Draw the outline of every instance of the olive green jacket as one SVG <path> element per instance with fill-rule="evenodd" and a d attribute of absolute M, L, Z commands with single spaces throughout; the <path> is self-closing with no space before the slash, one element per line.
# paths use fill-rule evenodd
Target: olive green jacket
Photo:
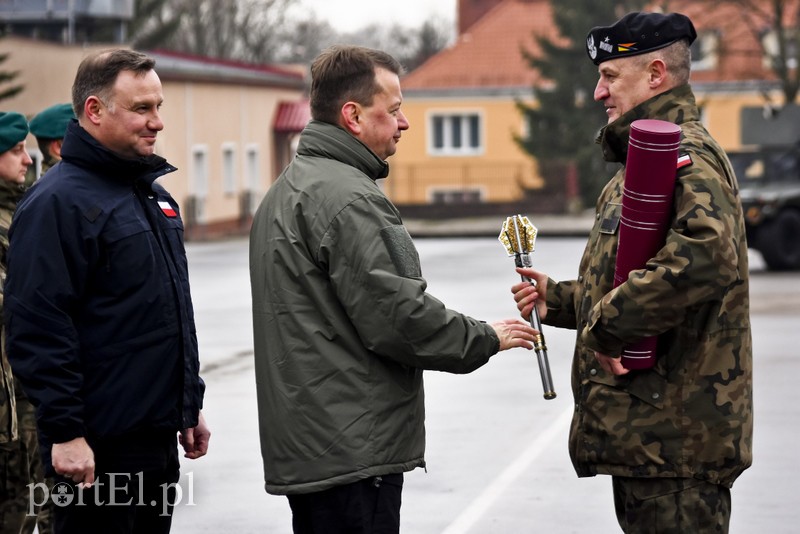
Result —
<path fill-rule="evenodd" d="M 18 423 L 16 413 L 16 406 L 14 382 L 11 368 L 7 359 L 5 349 L 5 338 L 4 329 L 0 329 L 0 387 L 0 443 L 4 443 L 18 439 Z M 15 183 L 0 179 L 0 318 L 2 318 L 3 308 L 3 290 L 6 274 L 6 256 L 9 242 L 8 233 L 13 215 L 16 209 L 17 203 L 24 193 L 25 188 Z"/>
<path fill-rule="evenodd" d="M 334 125 L 312 121 L 301 134 L 297 156 L 271 187 L 255 215 L 250 238 L 250 260 L 256 379 L 265 487 L 270 494 L 291 494 L 315 492 L 374 476 L 407 471 L 424 465 L 425 434 L 422 369 L 467 373 L 481 366 L 499 349 L 499 341 L 491 326 L 448 309 L 426 291 L 417 251 L 396 210 L 374 180 L 387 176 L 388 166 L 356 138 Z"/>
<path fill-rule="evenodd" d="M 749 312 L 747 245 L 737 182 L 725 153 L 702 126 L 691 88 L 686 84 L 648 100 L 604 128 L 599 139 L 606 161 L 626 162 L 630 124 L 637 119 L 660 119 L 678 124 L 682 130 L 681 153 L 690 155 L 692 163 L 678 170 L 673 203 L 673 213 L 665 244 L 643 269 L 634 270 L 619 287 L 613 288 L 618 232 L 618 222 L 624 179 L 624 166 L 605 187 L 597 203 L 597 218 L 581 261 L 577 280 L 548 284 L 546 324 L 577 329 L 578 334 L 573 363 L 572 384 L 576 407 L 570 433 L 570 453 L 578 475 L 608 474 L 631 477 L 693 477 L 728 486 L 752 463 L 752 351 Z M 653 369 L 617 377 L 604 372 L 595 360 L 594 351 L 617 356 L 626 344 L 654 335 L 658 337 L 657 364 Z"/>

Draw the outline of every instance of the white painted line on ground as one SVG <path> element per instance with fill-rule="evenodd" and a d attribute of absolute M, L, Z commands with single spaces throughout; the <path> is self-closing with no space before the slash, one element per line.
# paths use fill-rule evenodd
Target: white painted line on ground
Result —
<path fill-rule="evenodd" d="M 487 486 L 485 490 L 466 507 L 464 512 L 444 530 L 442 534 L 467 534 L 494 503 L 508 488 L 546 449 L 557 437 L 562 437 L 564 432 L 568 427 L 572 417 L 573 408 L 570 404 L 567 409 L 543 432 L 535 438 L 527 448 L 497 477 Z"/>

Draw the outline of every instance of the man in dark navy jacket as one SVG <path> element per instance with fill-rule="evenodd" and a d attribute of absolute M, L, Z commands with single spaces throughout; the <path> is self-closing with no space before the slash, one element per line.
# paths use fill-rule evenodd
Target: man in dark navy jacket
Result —
<path fill-rule="evenodd" d="M 62 148 L 62 159 L 32 188 L 19 205 L 11 228 L 5 301 L 8 355 L 13 369 L 35 405 L 45 466 L 62 486 L 53 489 L 61 498 L 55 509 L 57 533 L 169 532 L 178 472 L 177 431 L 188 459 L 205 455 L 210 434 L 201 414 L 204 385 L 199 376 L 198 352 L 183 238 L 183 228 L 175 200 L 154 180 L 176 169 L 153 152 L 157 134 L 164 127 L 159 112 L 163 100 L 162 87 L 151 58 L 134 51 L 119 49 L 92 54 L 80 64 L 73 87 L 73 105 L 78 120 L 69 124 Z"/>

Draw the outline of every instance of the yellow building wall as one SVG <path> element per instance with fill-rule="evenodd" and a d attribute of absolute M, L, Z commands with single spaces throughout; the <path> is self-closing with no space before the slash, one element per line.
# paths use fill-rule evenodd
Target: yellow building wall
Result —
<path fill-rule="evenodd" d="M 696 100 L 702 111 L 703 121 L 710 134 L 714 137 L 724 150 L 737 150 L 742 148 L 741 137 L 741 110 L 746 107 L 762 107 L 765 102 L 764 97 L 759 93 L 724 93 L 720 92 L 708 93 L 696 92 Z M 769 95 L 771 102 L 781 102 L 781 95 L 776 92 Z"/>
<path fill-rule="evenodd" d="M 479 191 L 482 202 L 509 202 L 521 200 L 527 190 L 534 190 L 543 186 L 534 160 L 514 143 L 512 134 L 525 134 L 524 122 L 512 97 L 410 98 L 406 96 L 402 108 L 411 128 L 404 132 L 396 154 L 389 159 L 390 175 L 381 184 L 389 197 L 398 204 L 420 204 L 430 202 L 435 191 L 469 189 Z M 253 188 L 255 204 L 275 178 L 272 124 L 277 103 L 282 100 L 296 100 L 302 96 L 301 91 L 261 87 L 163 80 L 165 100 L 162 110 L 166 128 L 159 135 L 156 151 L 179 168 L 161 180 L 183 208 L 196 192 L 194 150 L 205 147 L 208 167 L 208 190 L 205 198 L 202 222 L 211 223 L 236 219 L 241 213 L 241 193 Z M 29 117 L 52 104 L 71 101 L 71 84 L 78 64 L 91 51 L 107 47 L 73 47 L 13 37 L 0 38 L 0 53 L 8 55 L 1 69 L 20 72 L 15 82 L 26 86 L 20 95 L 0 102 L 0 110 L 20 112 Z M 703 119 L 710 132 L 727 151 L 741 148 L 741 109 L 745 106 L 761 106 L 765 102 L 759 93 L 723 92 L 704 93 L 696 90 L 697 101 L 703 111 Z M 427 147 L 430 141 L 429 118 L 433 113 L 476 112 L 482 117 L 482 153 L 470 156 L 432 155 Z M 236 182 L 233 191 L 225 192 L 223 185 L 223 147 L 233 148 Z M 256 184 L 251 184 L 246 172 L 247 148 L 255 149 L 258 155 Z M 28 147 L 36 153 L 36 141 L 29 136 Z M 772 100 L 779 103 L 780 95 L 774 94 Z"/>
<path fill-rule="evenodd" d="M 252 189 L 254 206 L 275 178 L 273 122 L 278 102 L 282 100 L 294 101 L 304 96 L 301 89 L 280 89 L 264 86 L 170 80 L 162 76 L 164 100 L 161 110 L 165 128 L 157 137 L 156 152 L 178 168 L 176 172 L 166 175 L 159 180 L 182 207 L 184 220 L 191 219 L 191 215 L 185 211 L 189 198 L 197 193 L 194 150 L 205 149 L 208 178 L 200 223 L 210 224 L 238 220 L 241 216 L 241 194 Z M 9 55 L 0 67 L 4 70 L 20 72 L 14 82 L 25 85 L 24 91 L 15 97 L 0 102 L 0 110 L 20 112 L 30 118 L 43 109 L 57 103 L 71 102 L 71 87 L 80 61 L 93 50 L 104 49 L 109 45 L 90 47 L 69 46 L 13 37 L 0 38 L 0 53 Z M 232 148 L 234 156 L 235 186 L 231 192 L 225 192 L 223 185 L 223 147 Z M 257 150 L 257 175 L 255 180 L 246 174 L 247 148 Z M 28 136 L 27 147 L 34 153 L 38 152 L 35 138 Z"/>
<path fill-rule="evenodd" d="M 162 107 L 162 115 L 167 127 L 159 135 L 162 151 L 178 169 L 175 179 L 166 176 L 165 185 L 176 199 L 186 201 L 190 196 L 201 197 L 204 201 L 202 222 L 237 219 L 241 213 L 241 194 L 250 190 L 258 201 L 275 178 L 272 163 L 274 157 L 273 126 L 274 114 L 280 100 L 296 100 L 299 96 L 297 91 L 269 89 L 259 87 L 168 81 L 164 84 L 165 103 Z M 233 151 L 234 188 L 227 191 L 224 183 L 224 153 L 225 148 Z M 207 191 L 199 191 L 195 151 L 205 152 L 207 175 Z M 252 177 L 247 174 L 247 152 L 252 149 L 257 153 L 257 177 L 255 183 L 251 183 Z"/>
<path fill-rule="evenodd" d="M 390 160 L 390 174 L 383 186 L 388 196 L 398 204 L 418 204 L 430 202 L 432 190 L 478 187 L 482 190 L 482 202 L 510 202 L 522 200 L 526 190 L 537 189 L 544 185 L 534 160 L 513 142 L 512 134 L 525 135 L 525 122 L 511 97 L 504 98 L 482 99 L 406 98 L 401 107 L 411 126 L 403 135 L 396 154 Z M 760 93 L 716 92 L 710 93 L 696 92 L 697 102 L 701 108 L 704 125 L 726 151 L 741 149 L 741 111 L 743 107 L 762 106 L 765 102 Z M 428 119 L 432 113 L 477 112 L 483 117 L 483 152 L 473 156 L 439 156 L 430 154 L 428 147 L 430 135 Z M 780 95 L 772 94 L 772 101 L 780 102 Z"/>
<path fill-rule="evenodd" d="M 14 85 L 21 85 L 25 88 L 18 95 L 0 102 L 0 110 L 18 112 L 30 119 L 38 112 L 52 105 L 62 103 L 71 103 L 71 89 L 75 74 L 82 59 L 90 53 L 107 46 L 81 47 L 58 46 L 48 42 L 10 37 L 3 37 L 0 41 L 0 54 L 6 55 L 6 59 L 0 66 L 3 71 L 17 73 L 16 78 L 3 87 Z M 38 160 L 41 156 L 34 136 L 29 135 L 26 141 L 27 150 Z"/>
<path fill-rule="evenodd" d="M 0 54 L 8 56 L 0 66 L 3 71 L 18 73 L 17 77 L 7 85 L 23 84 L 24 90 L 15 97 L 0 102 L 0 109 L 7 111 L 15 111 L 30 117 L 41 110 L 53 104 L 71 102 L 71 88 L 78 65 L 85 56 L 98 49 L 107 48 L 103 46 L 89 47 L 59 46 L 47 42 L 10 37 L 3 37 L 0 41 Z M 36 146 L 35 140 L 31 137 L 32 147 Z"/>
<path fill-rule="evenodd" d="M 433 190 L 471 188 L 480 190 L 482 202 L 506 202 L 518 199 L 523 195 L 523 188 L 537 189 L 543 185 L 536 170 L 535 162 L 515 144 L 512 136 L 523 134 L 524 122 L 511 98 L 476 99 L 405 99 L 401 108 L 410 124 L 410 129 L 403 133 L 397 152 L 390 160 L 390 175 L 383 185 L 387 195 L 396 203 L 430 203 Z M 433 155 L 428 147 L 431 137 L 429 121 L 432 114 L 477 113 L 481 118 L 481 152 L 475 155 Z"/>

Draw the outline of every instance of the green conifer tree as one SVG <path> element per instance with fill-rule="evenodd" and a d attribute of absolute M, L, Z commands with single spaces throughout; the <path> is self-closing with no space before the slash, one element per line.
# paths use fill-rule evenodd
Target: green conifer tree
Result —
<path fill-rule="evenodd" d="M 588 33 L 594 26 L 609 25 L 626 13 L 641 9 L 645 1 L 593 0 L 560 0 L 552 3 L 554 22 L 561 36 L 568 40 L 567 45 L 544 37 L 536 36 L 542 53 L 534 57 L 527 51 L 522 51 L 530 66 L 538 71 L 546 82 L 533 89 L 536 104 L 529 106 L 519 101 L 518 107 L 527 121 L 527 136 L 514 138 L 521 148 L 536 158 L 547 187 L 555 191 L 564 191 L 566 179 L 570 172 L 576 172 L 583 207 L 593 206 L 610 173 L 595 142 L 599 129 L 608 122 L 603 106 L 593 100 L 593 93 L 598 79 L 597 68 L 587 56 L 585 40 Z"/>
<path fill-rule="evenodd" d="M 0 101 L 11 98 L 15 96 L 24 90 L 24 85 L 20 84 L 13 84 L 19 73 L 18 71 L 12 71 L 0 70 Z M 0 65 L 6 61 L 10 54 L 0 54 Z M 0 34 L 0 38 L 2 38 L 3 34 Z"/>

